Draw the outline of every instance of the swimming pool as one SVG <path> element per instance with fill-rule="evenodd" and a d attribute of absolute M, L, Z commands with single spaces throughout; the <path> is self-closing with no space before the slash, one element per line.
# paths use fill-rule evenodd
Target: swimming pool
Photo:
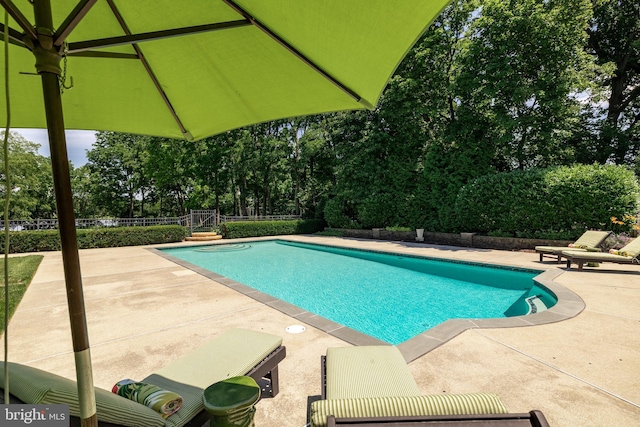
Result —
<path fill-rule="evenodd" d="M 399 344 L 449 319 L 462 318 L 495 318 L 523 315 L 534 309 L 552 306 L 556 301 L 555 296 L 532 280 L 540 271 L 489 266 L 394 254 L 339 248 L 313 244 L 274 240 L 248 243 L 162 249 L 163 252 L 241 283 L 308 311 L 391 344 Z M 538 304 L 531 303 L 532 297 Z"/>

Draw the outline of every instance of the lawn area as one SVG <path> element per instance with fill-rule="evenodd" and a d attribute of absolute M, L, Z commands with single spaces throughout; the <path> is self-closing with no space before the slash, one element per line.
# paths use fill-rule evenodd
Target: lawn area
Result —
<path fill-rule="evenodd" d="M 11 317 L 22 298 L 34 275 L 43 257 L 39 255 L 28 255 L 30 256 L 9 257 L 9 319 Z M 0 277 L 2 290 L 0 294 L 0 322 L 3 332 L 5 326 L 4 322 L 5 306 L 4 276 L 5 272 L 4 260 L 0 264 Z"/>

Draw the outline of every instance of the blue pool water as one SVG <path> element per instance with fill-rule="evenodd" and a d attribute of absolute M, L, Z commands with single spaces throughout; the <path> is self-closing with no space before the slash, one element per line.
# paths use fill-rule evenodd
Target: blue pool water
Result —
<path fill-rule="evenodd" d="M 529 307 L 524 298 L 538 294 L 548 307 L 556 303 L 555 297 L 537 286 L 532 278 L 541 272 L 526 270 L 501 268 L 392 254 L 344 249 L 326 246 L 279 241 L 263 241 L 239 244 L 163 249 L 166 253 L 229 278 L 333 321 L 392 344 L 399 344 L 449 319 L 458 318 L 495 318 L 526 314 Z"/>

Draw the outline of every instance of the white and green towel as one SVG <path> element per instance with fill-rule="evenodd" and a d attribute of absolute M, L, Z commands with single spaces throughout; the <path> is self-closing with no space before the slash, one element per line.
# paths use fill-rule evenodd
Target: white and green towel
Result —
<path fill-rule="evenodd" d="M 174 413 L 179 410 L 183 402 L 182 397 L 177 393 L 162 389 L 155 385 L 138 382 L 128 379 L 120 381 L 113 386 L 112 392 L 136 402 L 144 405 L 160 413 L 163 418 L 167 418 Z"/>

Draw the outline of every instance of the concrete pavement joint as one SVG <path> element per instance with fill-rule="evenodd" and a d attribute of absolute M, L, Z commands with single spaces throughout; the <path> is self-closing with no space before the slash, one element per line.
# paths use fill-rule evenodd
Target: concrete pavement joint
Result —
<path fill-rule="evenodd" d="M 493 341 L 522 355 L 548 367 L 583 383 L 600 391 L 612 397 L 622 401 L 635 407 L 640 409 L 640 405 L 605 389 L 599 386 L 562 369 L 551 364 L 545 361 L 535 357 L 507 344 L 485 334 L 481 330 L 475 329 L 473 331 L 486 338 Z"/>
<path fill-rule="evenodd" d="M 622 319 L 633 321 L 640 321 L 640 318 L 635 317 L 623 316 L 604 312 L 596 310 L 585 310 L 591 313 L 593 313 L 603 315 L 617 318 Z"/>

